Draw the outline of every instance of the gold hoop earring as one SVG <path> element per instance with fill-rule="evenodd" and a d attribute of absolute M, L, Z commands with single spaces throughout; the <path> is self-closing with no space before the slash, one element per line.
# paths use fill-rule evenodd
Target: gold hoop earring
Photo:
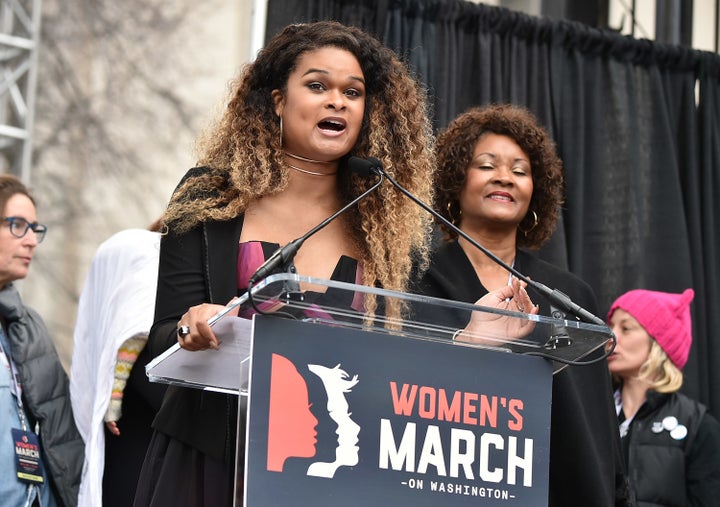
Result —
<path fill-rule="evenodd" d="M 458 225 L 457 224 L 458 219 L 462 216 L 462 210 L 459 210 L 459 214 L 458 217 L 454 217 L 452 213 L 452 209 L 453 203 L 448 201 L 447 206 L 447 213 L 451 223 L 454 225 Z"/>
<path fill-rule="evenodd" d="M 283 144 L 283 120 L 282 116 L 279 116 L 279 141 L 280 141 L 279 145 L 282 150 Z"/>
<path fill-rule="evenodd" d="M 533 230 L 537 227 L 538 223 L 538 217 L 536 212 L 532 210 L 530 210 L 531 215 L 532 213 L 533 219 L 533 224 L 528 229 L 524 230 L 518 226 L 518 229 L 526 236 Z"/>

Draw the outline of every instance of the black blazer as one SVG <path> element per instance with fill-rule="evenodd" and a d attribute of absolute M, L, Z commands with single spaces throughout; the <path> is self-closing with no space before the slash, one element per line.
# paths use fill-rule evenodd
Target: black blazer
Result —
<path fill-rule="evenodd" d="M 204 223 L 181 235 L 170 233 L 162 237 L 159 266 L 158 289 L 156 298 L 155 321 L 150 332 L 148 344 L 154 358 L 176 343 L 176 329 L 179 320 L 189 307 L 203 303 L 225 304 L 238 295 L 237 272 L 238 247 L 243 220 L 242 216 L 228 221 Z M 230 466 L 234 465 L 237 425 L 238 397 L 194 389 L 170 386 L 153 424 L 154 429 L 193 447 L 217 460 L 225 461 Z"/>
<path fill-rule="evenodd" d="M 586 366 L 567 367 L 553 377 L 551 421 L 549 506 L 605 506 L 624 505 L 628 495 L 609 373 L 605 361 Z M 480 282 L 469 260 L 458 243 L 454 241 L 442 245 L 433 255 L 429 268 L 417 283 L 414 290 L 425 295 L 473 303 L 488 292 Z M 520 250 L 516 253 L 515 268 L 525 275 L 567 294 L 572 300 L 592 313 L 596 313 L 596 299 L 590 286 L 574 275 Z M 540 314 L 550 316 L 550 305 L 536 292 L 529 287 L 528 292 L 533 301 L 540 306 Z"/>

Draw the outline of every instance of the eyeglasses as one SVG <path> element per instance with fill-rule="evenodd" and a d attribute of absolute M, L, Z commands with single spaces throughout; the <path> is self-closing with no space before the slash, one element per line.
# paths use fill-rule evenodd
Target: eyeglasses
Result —
<path fill-rule="evenodd" d="M 21 217 L 14 217 L 3 217 L 2 220 L 9 222 L 9 228 L 12 235 L 18 238 L 22 238 L 27 234 L 28 230 L 32 230 L 35 233 L 38 243 L 42 242 L 47 231 L 47 226 L 35 222 L 31 223 Z"/>

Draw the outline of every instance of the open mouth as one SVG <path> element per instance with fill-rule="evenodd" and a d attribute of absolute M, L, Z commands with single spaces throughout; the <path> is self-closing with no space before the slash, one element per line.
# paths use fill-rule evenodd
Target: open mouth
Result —
<path fill-rule="evenodd" d="M 330 120 L 324 120 L 318 123 L 318 127 L 323 130 L 326 130 L 336 132 L 341 132 L 346 128 L 344 123 L 338 121 Z"/>

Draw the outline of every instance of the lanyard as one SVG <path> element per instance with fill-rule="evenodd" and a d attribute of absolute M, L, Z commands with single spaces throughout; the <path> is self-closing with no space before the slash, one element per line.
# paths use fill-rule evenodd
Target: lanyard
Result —
<path fill-rule="evenodd" d="M 1 329 L 2 339 L 0 339 L 0 357 L 2 360 L 3 366 L 9 370 L 11 378 L 11 392 L 15 397 L 19 408 L 18 412 L 22 427 L 23 430 L 27 431 L 27 422 L 25 416 L 22 400 L 22 385 L 20 381 L 20 377 L 10 354 L 5 348 L 4 344 L 6 336 Z"/>
<path fill-rule="evenodd" d="M 20 377 L 9 350 L 9 344 L 7 341 L 7 336 L 1 326 L 0 328 L 0 357 L 4 367 L 8 369 L 11 377 L 10 390 L 16 399 L 18 407 L 18 414 L 23 432 L 28 432 L 28 425 L 22 402 L 22 385 Z M 33 483 L 27 483 L 27 495 L 25 505 L 28 506 L 37 499 L 42 503 L 40 499 L 40 490 L 39 486 Z M 35 434 L 38 434 L 39 428 L 36 423 Z M 13 434 L 17 430 L 12 430 Z"/>

